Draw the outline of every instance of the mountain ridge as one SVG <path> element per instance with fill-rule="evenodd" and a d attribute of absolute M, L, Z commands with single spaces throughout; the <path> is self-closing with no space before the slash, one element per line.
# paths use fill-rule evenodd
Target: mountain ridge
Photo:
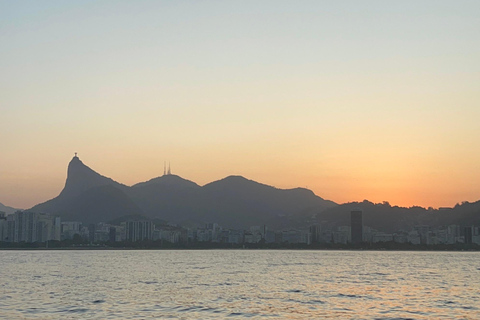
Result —
<path fill-rule="evenodd" d="M 211 222 L 215 222 L 227 228 L 244 228 L 254 225 L 266 225 L 274 229 L 298 227 L 306 227 L 313 224 L 319 224 L 327 226 L 350 225 L 349 215 L 351 210 L 360 207 L 364 212 L 364 225 L 383 231 L 390 232 L 401 229 L 410 229 L 416 225 L 429 225 L 434 226 L 455 224 L 462 225 L 480 224 L 480 201 L 472 203 L 466 202 L 445 210 L 416 207 L 409 208 L 393 206 L 387 203 L 375 204 L 366 200 L 362 202 L 350 202 L 339 205 L 316 195 L 311 190 L 303 188 L 281 189 L 254 181 L 238 175 L 231 175 L 219 180 L 208 183 L 202 186 L 176 175 L 168 174 L 129 186 L 117 182 L 96 172 L 84 164 L 75 156 L 69 164 L 65 186 L 58 196 L 35 206 L 30 210 L 57 214 L 64 218 L 88 223 L 118 221 L 123 217 L 144 217 L 150 219 L 159 219 L 180 225 L 199 226 Z"/>
<path fill-rule="evenodd" d="M 363 202 L 352 202 L 341 204 L 335 207 L 324 209 L 326 210 L 316 213 L 315 222 L 319 224 L 331 227 L 345 225 L 350 225 L 350 211 L 360 209 L 363 211 L 363 224 L 374 229 L 389 232 L 394 232 L 400 230 L 411 230 L 414 226 L 425 225 L 432 227 L 437 227 L 451 225 L 469 226 L 470 225 L 480 225 L 480 200 L 472 203 L 466 202 L 459 204 L 452 208 L 437 209 L 429 208 L 429 209 L 417 206 L 407 207 L 391 206 L 388 202 L 380 203 L 373 203 L 365 199 Z"/>
<path fill-rule="evenodd" d="M 4 205 L 5 204 L 0 203 L 0 211 L 2 211 L 6 213 L 8 215 L 20 210 L 21 211 L 24 209 L 19 209 Z"/>
<path fill-rule="evenodd" d="M 64 218 L 88 221 L 90 223 L 104 221 L 134 214 L 139 216 L 143 215 L 152 219 L 161 219 L 176 223 L 187 221 L 194 221 L 199 225 L 209 222 L 218 222 L 227 227 L 244 227 L 257 224 L 286 225 L 283 217 L 293 216 L 311 207 L 322 209 L 336 205 L 334 202 L 322 199 L 309 190 L 301 188 L 287 189 L 280 189 L 239 176 L 228 176 L 223 179 L 200 186 L 194 182 L 172 174 L 168 174 L 135 184 L 130 187 L 102 175 L 87 166 L 75 155 L 68 165 L 66 184 L 57 197 L 34 206 L 29 210 L 55 213 Z M 123 206 L 115 204 L 116 199 L 122 202 Z M 114 210 L 119 211 L 115 214 L 110 213 Z M 110 186 L 106 192 L 104 186 Z"/>

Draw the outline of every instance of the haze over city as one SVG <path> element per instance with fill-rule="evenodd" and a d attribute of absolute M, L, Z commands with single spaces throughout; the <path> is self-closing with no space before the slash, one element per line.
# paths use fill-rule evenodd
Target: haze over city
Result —
<path fill-rule="evenodd" d="M 393 205 L 452 206 L 459 202 L 480 200 L 480 105 L 480 36 L 480 1 L 428 1 L 416 2 L 354 1 L 332 2 L 313 1 L 171 2 L 164 1 L 106 2 L 83 1 L 15 2 L 1 1 L 0 9 L 0 203 L 20 208 L 28 208 L 58 195 L 65 183 L 66 167 L 75 152 L 95 170 L 119 182 L 130 185 L 162 175 L 165 161 L 170 164 L 173 173 L 202 185 L 235 174 L 280 188 L 307 187 L 323 198 L 339 203 L 366 199 L 376 202 L 388 201 Z"/>

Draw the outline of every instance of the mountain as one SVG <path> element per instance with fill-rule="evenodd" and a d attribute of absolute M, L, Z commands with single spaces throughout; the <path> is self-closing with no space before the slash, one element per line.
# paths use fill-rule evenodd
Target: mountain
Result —
<path fill-rule="evenodd" d="M 453 208 L 443 209 L 427 209 L 416 206 L 408 208 L 395 206 L 392 206 L 386 202 L 375 204 L 366 200 L 362 202 L 352 202 L 329 208 L 317 214 L 316 222 L 326 227 L 329 227 L 350 225 L 350 212 L 355 209 L 359 208 L 363 210 L 363 225 L 386 232 L 394 232 L 400 230 L 411 230 L 414 226 L 423 225 L 428 225 L 434 227 L 445 226 L 454 224 L 462 226 L 476 225 L 480 225 L 480 201 L 473 203 L 466 202 L 457 205 Z"/>
<path fill-rule="evenodd" d="M 178 190 L 189 188 L 199 188 L 200 186 L 193 182 L 189 180 L 184 179 L 176 175 L 170 174 L 154 178 L 145 182 L 138 183 L 132 186 L 132 188 L 147 188 L 158 189 L 156 188 L 162 189 L 166 188 Z"/>
<path fill-rule="evenodd" d="M 17 209 L 12 207 L 6 206 L 1 203 L 0 204 L 0 211 L 5 212 L 7 214 L 11 214 L 19 210 L 20 210 L 22 209 Z"/>
<path fill-rule="evenodd" d="M 171 174 L 155 178 L 129 187 L 99 174 L 85 165 L 76 155 L 68 165 L 66 185 L 57 197 L 31 208 L 30 211 L 47 212 L 60 215 L 63 220 L 74 220 L 86 223 L 115 220 L 131 215 L 139 216 L 143 215 L 152 219 L 161 219 L 173 223 L 188 225 L 202 225 L 209 222 L 215 222 L 225 227 L 240 228 L 265 224 L 272 228 L 304 223 L 305 212 L 320 211 L 337 205 L 333 202 L 325 200 L 317 196 L 311 190 L 300 188 L 285 190 L 279 189 L 237 176 L 232 176 L 208 184 L 202 187 L 193 182 Z"/>
<path fill-rule="evenodd" d="M 301 188 L 289 189 L 279 189 L 244 178 L 240 176 L 230 176 L 206 185 L 202 189 L 202 198 L 204 206 L 203 211 L 203 220 L 217 221 L 222 225 L 233 227 L 238 225 L 245 226 L 252 226 L 251 221 L 255 221 L 257 225 L 267 224 L 269 227 L 278 228 L 293 227 L 300 213 L 310 209 L 321 210 L 336 206 L 334 202 L 323 199 L 317 196 L 310 190 Z"/>
<path fill-rule="evenodd" d="M 149 180 L 148 182 L 139 183 L 131 187 L 128 193 L 131 197 L 144 211 L 146 215 L 154 219 L 162 219 L 171 222 L 177 223 L 189 219 L 191 215 L 198 207 L 198 203 L 200 186 L 193 182 L 182 178 L 176 175 L 166 175 Z"/>
<path fill-rule="evenodd" d="M 225 227 L 235 228 L 266 224 L 271 227 L 278 227 L 282 225 L 287 225 L 289 221 L 299 213 L 309 208 L 322 209 L 336 205 L 335 203 L 321 199 L 308 189 L 298 189 L 284 190 L 265 185 L 239 176 L 231 176 L 221 180 L 210 183 L 202 187 L 190 181 L 175 175 L 166 175 L 133 186 L 128 193 L 132 198 L 144 211 L 146 215 L 152 218 L 159 218 L 182 225 L 202 225 L 208 222 L 215 222 Z"/>
<path fill-rule="evenodd" d="M 74 156 L 68 166 L 66 183 L 64 188 L 57 198 L 64 200 L 75 198 L 84 192 L 92 188 L 101 186 L 110 185 L 124 191 L 128 189 L 128 187 L 113 180 L 99 174 L 85 165 L 83 163 L 77 156 Z"/>
<path fill-rule="evenodd" d="M 454 224 L 468 226 L 473 225 L 480 226 L 480 200 L 472 203 L 468 202 L 463 202 L 462 204 L 458 204 L 454 207 L 450 209 L 446 209 L 438 210 L 436 218 L 433 222 L 437 225 L 442 224 Z"/>
<path fill-rule="evenodd" d="M 80 221 L 87 224 L 92 223 L 105 222 L 109 222 L 123 217 L 132 216 L 145 219 L 143 212 L 123 191 L 111 185 L 102 185 L 104 186 L 94 187 L 82 193 L 68 202 L 62 207 L 62 211 L 56 212 L 61 214 L 63 220 L 68 221 Z"/>
<path fill-rule="evenodd" d="M 466 202 L 457 205 L 453 208 L 438 210 L 419 207 L 403 208 L 386 203 L 376 204 L 368 201 L 347 203 L 340 205 L 316 196 L 312 191 L 302 188 L 280 189 L 253 181 L 240 176 L 231 176 L 202 186 L 178 176 L 169 174 L 136 184 L 130 187 L 103 176 L 91 169 L 76 156 L 69 162 L 65 186 L 57 197 L 34 207 L 30 211 L 47 212 L 59 215 L 65 220 L 72 220 L 89 223 L 114 221 L 118 222 L 133 217 L 162 220 L 187 226 L 200 226 L 213 221 L 226 228 L 245 228 L 255 225 L 265 225 L 273 229 L 305 227 L 314 223 L 319 223 L 326 227 L 350 225 L 350 211 L 357 208 L 363 209 L 363 225 L 387 232 L 392 232 L 402 229 L 408 230 L 417 225 L 437 226 L 455 224 L 464 226 L 469 225 L 480 225 L 480 201 L 472 203 Z"/>
<path fill-rule="evenodd" d="M 134 215 L 142 215 L 143 211 L 124 193 L 130 188 L 101 175 L 88 167 L 75 155 L 68 165 L 66 185 L 57 197 L 33 207 L 28 211 L 39 212 L 46 212 L 58 215 L 65 221 L 79 221 L 86 223 L 106 222 L 123 216 Z"/>

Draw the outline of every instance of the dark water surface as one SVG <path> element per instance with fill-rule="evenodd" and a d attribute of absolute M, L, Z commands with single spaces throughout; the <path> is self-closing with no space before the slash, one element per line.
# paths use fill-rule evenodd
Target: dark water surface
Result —
<path fill-rule="evenodd" d="M 0 251 L 0 319 L 152 319 L 267 318 L 290 319 L 480 319 L 480 252 L 402 252 L 234 250 L 153 251 Z"/>

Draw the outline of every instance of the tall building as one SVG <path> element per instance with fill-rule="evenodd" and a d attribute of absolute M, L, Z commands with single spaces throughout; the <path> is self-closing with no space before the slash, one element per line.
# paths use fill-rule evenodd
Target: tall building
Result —
<path fill-rule="evenodd" d="M 153 234 L 154 226 L 153 222 L 149 221 L 127 221 L 125 226 L 126 240 L 134 242 L 147 239 L 149 240 L 153 239 Z"/>
<path fill-rule="evenodd" d="M 313 225 L 308 229 L 310 230 L 311 238 L 311 243 L 317 243 L 321 242 L 321 226 L 319 225 Z"/>
<path fill-rule="evenodd" d="M 80 235 L 81 233 L 81 222 L 75 221 L 67 221 L 61 223 L 61 232 L 62 240 L 69 239 L 73 239 L 74 235 L 76 234 Z"/>
<path fill-rule="evenodd" d="M 96 225 L 94 224 L 89 224 L 88 227 L 88 241 L 93 242 L 95 241 L 95 237 Z"/>
<path fill-rule="evenodd" d="M 361 243 L 363 240 L 363 211 L 360 209 L 355 209 L 351 211 L 351 239 L 352 243 L 357 244 Z"/>
<path fill-rule="evenodd" d="M 51 240 L 60 240 L 61 224 L 59 217 L 55 217 L 45 213 L 39 213 L 18 211 L 7 217 L 7 223 L 5 232 L 2 236 L 4 241 L 13 242 L 25 242 L 29 243 L 34 242 L 43 242 Z"/>
<path fill-rule="evenodd" d="M 0 211 L 0 242 L 5 241 L 6 241 L 7 235 L 7 222 L 6 213 L 2 211 Z"/>
<path fill-rule="evenodd" d="M 114 227 L 110 227 L 109 230 L 109 241 L 111 242 L 115 242 L 116 240 L 116 228 Z"/>
<path fill-rule="evenodd" d="M 424 244 L 427 245 L 431 244 L 430 235 L 430 226 L 426 225 L 416 225 L 418 226 L 414 226 L 414 230 L 415 230 L 419 233 L 420 237 L 420 244 Z"/>
<path fill-rule="evenodd" d="M 474 235 L 473 228 L 474 230 L 473 226 L 468 226 L 470 227 L 464 227 L 464 243 L 467 244 L 472 244 L 473 242 L 473 233 Z"/>

